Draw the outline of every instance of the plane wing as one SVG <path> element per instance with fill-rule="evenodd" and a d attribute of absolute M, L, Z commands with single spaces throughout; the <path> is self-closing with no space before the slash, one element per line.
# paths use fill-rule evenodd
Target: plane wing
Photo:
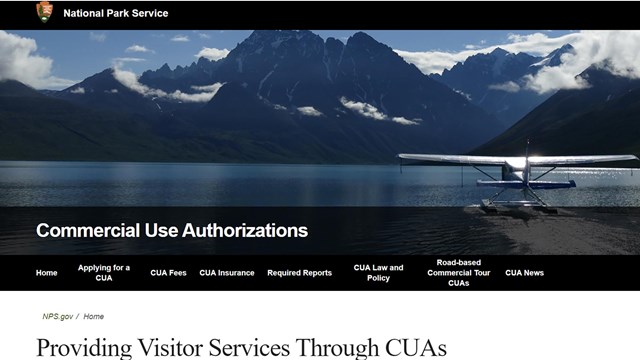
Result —
<path fill-rule="evenodd" d="M 565 165 L 588 164 L 600 162 L 610 162 L 632 160 L 639 160 L 637 156 L 631 155 L 594 155 L 592 156 L 530 156 L 529 159 L 530 166 L 561 166 Z"/>
<path fill-rule="evenodd" d="M 427 161 L 476 165 L 495 165 L 499 166 L 507 163 L 511 164 L 524 163 L 525 157 L 476 156 L 466 155 L 423 154 L 398 154 L 398 158 L 423 161 Z M 638 157 L 631 155 L 593 155 L 591 156 L 529 156 L 529 162 L 531 166 L 561 166 L 566 165 L 589 164 L 599 162 L 609 162 L 631 160 L 638 160 Z"/>
<path fill-rule="evenodd" d="M 398 158 L 425 161 L 442 162 L 451 163 L 455 163 L 471 165 L 503 165 L 508 162 L 524 161 L 525 157 L 509 157 L 487 156 L 478 156 L 456 155 L 426 154 L 398 154 Z"/>

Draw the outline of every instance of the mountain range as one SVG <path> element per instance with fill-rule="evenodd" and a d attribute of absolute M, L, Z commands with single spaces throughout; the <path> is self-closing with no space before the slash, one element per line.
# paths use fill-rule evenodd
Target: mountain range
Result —
<path fill-rule="evenodd" d="M 470 101 L 498 119 L 506 127 L 511 126 L 540 104 L 550 97 L 553 93 L 540 94 L 527 88 L 525 76 L 534 74 L 545 66 L 551 67 L 560 66 L 563 54 L 574 53 L 575 49 L 570 44 L 566 44 L 543 57 L 533 56 L 523 52 L 515 54 L 498 47 L 489 53 L 481 53 L 469 57 L 463 62 L 459 62 L 449 70 L 445 69 L 442 74 L 431 74 L 432 78 L 465 95 Z"/>
<path fill-rule="evenodd" d="M 115 159 L 144 160 L 154 160 L 159 161 L 172 156 L 171 144 L 153 135 L 146 120 L 141 118 L 85 108 L 54 97 L 44 95 L 30 87 L 13 80 L 0 81 L 0 153 L 3 160 L 111 160 Z"/>
<path fill-rule="evenodd" d="M 356 33 L 345 42 L 332 38 L 323 39 L 310 31 L 256 30 L 224 58 L 216 61 L 201 58 L 189 65 L 172 69 L 166 64 L 155 70 L 145 71 L 140 77 L 117 67 L 106 69 L 64 90 L 39 92 L 15 81 L 0 81 L 0 156 L 4 159 L 39 160 L 81 160 L 324 163 L 391 163 L 398 152 L 431 153 L 499 152 L 521 150 L 523 137 L 532 139 L 541 149 L 574 153 L 593 149 L 586 134 L 581 141 L 561 140 L 569 132 L 588 132 L 576 124 L 581 121 L 598 130 L 609 116 L 630 112 L 621 118 L 619 127 L 605 131 L 597 150 L 637 150 L 638 138 L 625 134 L 625 142 L 613 141 L 614 132 L 633 129 L 626 125 L 640 109 L 634 101 L 636 81 L 616 77 L 602 67 L 593 67 L 582 74 L 592 86 L 588 89 L 560 91 L 554 95 L 540 95 L 525 88 L 523 78 L 544 66 L 558 66 L 564 53 L 576 51 L 568 44 L 544 57 L 508 53 L 501 49 L 473 56 L 438 75 L 427 76 L 388 47 L 362 32 Z M 553 147 L 554 142 L 563 142 L 563 147 Z M 593 106 L 585 108 L 583 100 Z"/>
<path fill-rule="evenodd" d="M 522 155 L 527 139 L 531 139 L 531 150 L 538 155 L 552 155 L 563 154 L 570 155 L 593 154 L 640 154 L 640 88 L 640 80 L 614 75 L 605 63 L 592 66 L 579 75 L 589 83 L 589 87 L 585 89 L 560 90 L 506 131 L 486 144 L 473 151 L 478 154 L 491 154 Z"/>
<path fill-rule="evenodd" d="M 117 68 L 106 69 L 52 96 L 79 107 L 135 119 L 147 128 L 155 143 L 144 145 L 151 148 L 159 144 L 169 144 L 174 155 L 166 160 L 280 162 L 389 162 L 400 151 L 429 152 L 463 152 L 482 144 L 503 130 L 497 120 L 449 88 L 423 74 L 413 65 L 406 62 L 389 47 L 361 32 L 355 34 L 345 43 L 332 38 L 325 40 L 310 31 L 255 31 L 222 60 L 212 61 L 202 58 L 189 66 L 172 69 L 165 65 L 154 71 L 146 71 L 139 79 Z M 99 137 L 91 139 L 98 143 L 118 144 L 120 139 Z M 182 146 L 192 149 L 187 160 L 180 153 Z M 70 133 L 66 141 L 75 141 Z"/>

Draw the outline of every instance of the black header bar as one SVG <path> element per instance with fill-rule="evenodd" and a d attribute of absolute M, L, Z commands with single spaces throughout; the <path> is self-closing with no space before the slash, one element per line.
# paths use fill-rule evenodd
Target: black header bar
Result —
<path fill-rule="evenodd" d="M 36 1 L 4 1 L 0 17 L 1 28 L 8 30 L 34 30 L 38 29 L 61 30 L 84 29 L 88 30 L 185 29 L 340 29 L 510 29 L 518 30 L 533 29 L 635 29 L 639 26 L 634 12 L 625 10 L 629 6 L 627 2 L 533 2 L 529 1 L 509 2 L 392 2 L 288 1 L 284 2 L 216 1 L 205 2 L 195 1 L 134 1 L 130 2 L 64 1 L 49 1 L 53 8 L 52 14 L 46 23 L 42 23 L 36 13 Z M 65 16 L 65 11 L 105 11 L 104 17 L 77 17 Z M 105 16 L 108 9 L 114 10 L 110 17 Z"/>

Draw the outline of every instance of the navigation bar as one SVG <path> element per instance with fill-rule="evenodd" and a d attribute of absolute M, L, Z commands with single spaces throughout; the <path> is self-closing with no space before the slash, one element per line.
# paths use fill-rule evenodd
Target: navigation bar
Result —
<path fill-rule="evenodd" d="M 262 256 L 258 255 L 196 256 L 35 256 L 5 256 L 0 266 L 0 290 L 640 290 L 640 282 L 630 280 L 640 278 L 640 270 L 635 256 L 337 256 Z"/>

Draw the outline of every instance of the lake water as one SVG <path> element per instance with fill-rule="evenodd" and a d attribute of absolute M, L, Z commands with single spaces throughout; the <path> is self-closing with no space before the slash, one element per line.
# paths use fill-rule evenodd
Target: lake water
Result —
<path fill-rule="evenodd" d="M 184 163 L 56 162 L 2 161 L 0 165 L 0 206 L 465 206 L 475 204 L 495 193 L 496 189 L 475 187 L 475 181 L 486 177 L 473 168 L 452 166 L 404 166 L 401 173 L 398 165 L 291 165 L 269 164 L 264 165 Z M 556 190 L 538 191 L 539 195 L 552 206 L 640 206 L 640 170 L 612 169 L 601 170 L 580 168 L 557 169 L 543 179 L 564 181 L 568 178 L 576 181 L 577 188 Z M 498 168 L 482 168 L 495 177 L 500 177 Z M 506 198 L 520 199 L 521 195 L 514 190 Z"/>

